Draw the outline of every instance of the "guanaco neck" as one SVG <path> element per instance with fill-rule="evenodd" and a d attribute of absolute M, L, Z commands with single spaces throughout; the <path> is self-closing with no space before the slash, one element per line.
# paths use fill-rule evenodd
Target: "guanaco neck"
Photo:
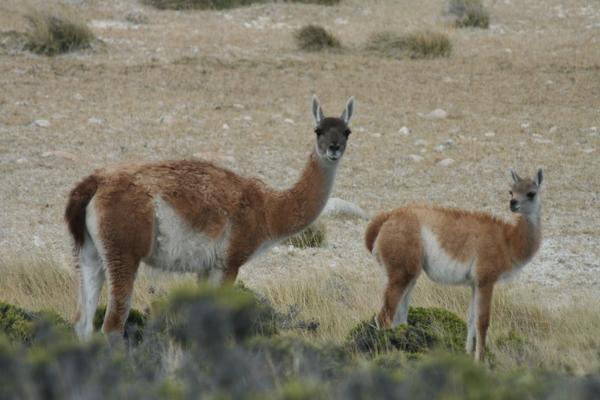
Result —
<path fill-rule="evenodd" d="M 524 264 L 530 260 L 539 248 L 541 240 L 541 219 L 539 209 L 536 213 L 528 215 L 519 214 L 516 223 L 510 226 L 507 233 L 509 246 L 512 260 L 514 264 Z"/>
<path fill-rule="evenodd" d="M 337 163 L 330 162 L 319 157 L 315 149 L 311 154 L 300 178 L 294 186 L 288 190 L 269 193 L 266 200 L 266 215 L 267 225 L 272 239 L 280 239 L 295 234 L 310 225 L 319 215 L 326 203 L 334 183 Z"/>

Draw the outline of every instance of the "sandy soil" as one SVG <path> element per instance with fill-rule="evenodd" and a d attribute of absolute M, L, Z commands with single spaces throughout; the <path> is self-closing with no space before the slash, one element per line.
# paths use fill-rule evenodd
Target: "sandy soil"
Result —
<path fill-rule="evenodd" d="M 544 211 L 544 241 L 540 253 L 516 281 L 550 303 L 569 300 L 580 295 L 600 297 L 600 2 L 589 0 L 509 0 L 489 2 L 493 22 L 489 30 L 453 29 L 440 18 L 443 2 L 426 0 L 418 8 L 409 0 L 344 1 L 338 6 L 269 4 L 221 12 L 187 12 L 159 11 L 125 0 L 50 2 L 50 8 L 65 8 L 85 19 L 102 42 L 89 51 L 51 58 L 0 50 L 0 253 L 45 251 L 68 260 L 69 240 L 61 220 L 67 193 L 75 182 L 98 166 L 121 161 L 206 157 L 243 174 L 254 175 L 279 188 L 293 184 L 313 143 L 310 96 L 318 93 L 326 114 L 339 114 L 347 97 L 354 94 L 357 104 L 350 144 L 341 166 L 333 195 L 355 203 L 371 213 L 410 202 L 421 201 L 486 211 L 508 218 L 509 167 L 527 176 L 540 167 L 545 168 Z M 345 268 L 368 274 L 382 274 L 364 248 L 362 239 L 367 220 L 329 219 L 327 248 L 302 250 L 279 246 L 243 268 L 240 278 L 250 282 L 278 276 L 285 280 L 304 270 Z M 404 32 L 425 28 L 447 33 L 455 47 L 448 59 L 416 61 L 383 59 L 360 50 L 369 34 L 384 29 Z M 335 54 L 307 54 L 295 49 L 292 32 L 306 23 L 322 24 L 341 39 L 345 50 Z M 41 8 L 47 2 L 7 0 L 0 3 L 0 31 L 26 30 L 25 13 L 31 8 Z M 125 20 L 126 13 L 139 8 L 148 18 L 148 24 L 134 25 Z M 435 121 L 422 116 L 439 107 L 447 112 L 449 117 Z M 455 161 L 447 167 L 437 163 L 448 157 Z"/>

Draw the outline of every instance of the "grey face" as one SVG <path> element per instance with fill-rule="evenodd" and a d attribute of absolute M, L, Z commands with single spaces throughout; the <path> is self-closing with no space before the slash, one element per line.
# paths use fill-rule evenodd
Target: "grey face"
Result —
<path fill-rule="evenodd" d="M 329 117 L 325 118 L 319 102 L 315 95 L 312 104 L 312 112 L 316 127 L 315 128 L 317 143 L 316 147 L 318 156 L 322 159 L 334 164 L 341 158 L 344 153 L 350 133 L 349 123 L 354 110 L 354 99 L 352 96 L 347 102 L 345 108 L 340 118 Z"/>
<path fill-rule="evenodd" d="M 350 135 L 351 131 L 345 122 L 341 119 L 328 117 L 323 119 L 315 129 L 315 132 L 317 136 L 317 146 L 319 155 L 327 159 L 332 162 L 338 161 L 342 156 L 345 150 L 349 135 Z"/>
<path fill-rule="evenodd" d="M 533 214 L 539 211 L 540 205 L 540 186 L 543 179 L 543 173 L 541 168 L 534 179 L 521 179 L 513 170 L 511 172 L 514 182 L 510 191 L 509 192 L 511 196 L 510 204 L 510 208 L 512 212 L 524 214 Z"/>

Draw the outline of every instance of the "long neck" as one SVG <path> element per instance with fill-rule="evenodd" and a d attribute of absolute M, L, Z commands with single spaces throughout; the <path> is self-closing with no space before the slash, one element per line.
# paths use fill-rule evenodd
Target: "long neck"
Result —
<path fill-rule="evenodd" d="M 530 260 L 539 248 L 541 240 L 541 224 L 540 211 L 530 215 L 520 214 L 517 219 L 516 224 L 509 226 L 507 230 L 507 238 L 511 254 L 511 259 L 516 263 L 524 263 Z"/>
<path fill-rule="evenodd" d="M 278 239 L 292 235 L 300 231 L 312 223 L 319 215 L 326 203 L 334 183 L 337 163 L 329 163 L 321 159 L 313 150 L 299 180 L 293 187 L 288 190 L 270 193 L 266 201 L 267 222 L 272 239 Z"/>

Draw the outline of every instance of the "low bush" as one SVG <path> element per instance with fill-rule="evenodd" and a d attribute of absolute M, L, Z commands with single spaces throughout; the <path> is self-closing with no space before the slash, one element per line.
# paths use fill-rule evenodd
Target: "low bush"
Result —
<path fill-rule="evenodd" d="M 408 324 L 399 326 L 393 329 L 377 329 L 374 319 L 363 321 L 351 330 L 347 338 L 347 343 L 356 351 L 373 355 L 393 350 L 398 350 L 409 353 L 420 353 L 435 348 L 442 348 L 456 353 L 463 350 L 467 331 L 465 323 L 452 313 L 442 309 L 414 307 L 409 309 Z"/>
<path fill-rule="evenodd" d="M 452 48 L 452 44 L 445 34 L 427 31 L 422 31 L 409 34 L 401 35 L 391 32 L 381 32 L 371 35 L 366 45 L 366 49 L 371 52 L 387 57 L 399 59 L 407 58 L 414 59 L 427 59 L 450 56 Z"/>
<path fill-rule="evenodd" d="M 142 3 L 153 6 L 158 9 L 182 10 L 191 9 L 205 10 L 208 9 L 214 9 L 218 10 L 223 9 L 228 9 L 247 6 L 250 5 L 277 1 L 275 0 L 142 0 Z M 324 5 L 331 5 L 338 4 L 341 0 L 284 0 L 282 1 L 293 3 L 300 3 Z"/>
<path fill-rule="evenodd" d="M 0 302 L 0 333 L 4 334 L 8 340 L 27 345 L 31 345 L 37 342 L 43 341 L 49 336 L 53 336 L 54 332 L 66 333 L 70 334 L 73 331 L 71 325 L 57 314 L 51 311 L 30 312 L 8 303 Z"/>
<path fill-rule="evenodd" d="M 456 27 L 473 27 L 486 29 L 489 27 L 490 19 L 489 13 L 484 6 L 481 0 L 449 0 L 447 8 L 447 14 L 451 15 L 455 20 Z"/>
<path fill-rule="evenodd" d="M 297 44 L 299 48 L 305 51 L 315 51 L 332 50 L 341 48 L 341 44 L 338 39 L 321 26 L 311 24 L 303 27 L 296 31 L 294 35 Z"/>
<path fill-rule="evenodd" d="M 89 48 L 95 36 L 85 23 L 78 21 L 73 18 L 60 15 L 41 13 L 37 12 L 26 16 L 27 21 L 29 22 L 30 28 L 27 33 L 27 40 L 26 49 L 36 53 L 51 56 L 72 51 Z"/>

